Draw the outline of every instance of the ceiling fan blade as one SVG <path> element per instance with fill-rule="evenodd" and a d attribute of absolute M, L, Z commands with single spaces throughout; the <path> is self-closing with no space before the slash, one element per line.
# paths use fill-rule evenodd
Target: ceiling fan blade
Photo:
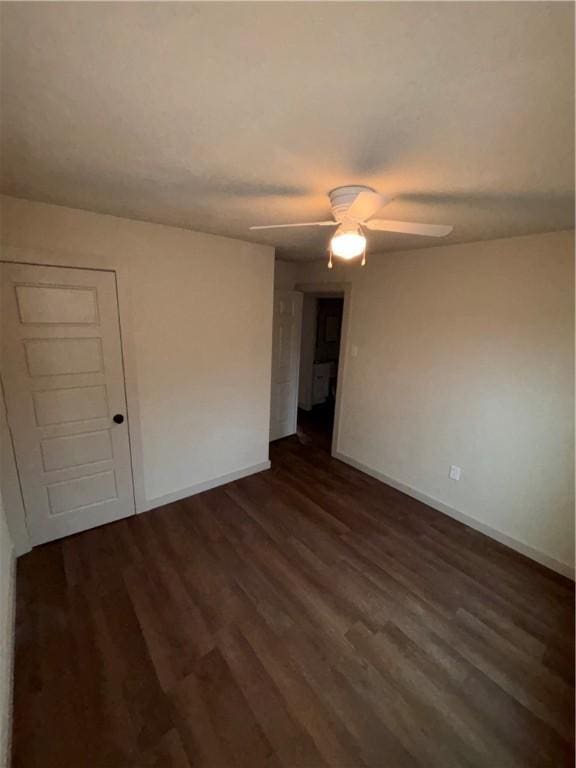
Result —
<path fill-rule="evenodd" d="M 331 219 L 330 221 L 309 222 L 301 223 L 276 224 L 270 225 L 263 225 L 251 226 L 249 230 L 258 230 L 279 228 L 296 227 L 321 226 L 335 226 L 339 223 Z"/>
<path fill-rule="evenodd" d="M 368 219 L 376 213 L 388 200 L 376 192 L 367 190 L 359 193 L 345 213 L 345 218 L 349 218 L 353 220 L 362 222 Z"/>
<path fill-rule="evenodd" d="M 371 230 L 384 231 L 435 237 L 442 237 L 447 235 L 453 230 L 453 226 L 449 225 L 429 224 L 377 219 L 373 219 L 364 223 L 364 226 Z"/>

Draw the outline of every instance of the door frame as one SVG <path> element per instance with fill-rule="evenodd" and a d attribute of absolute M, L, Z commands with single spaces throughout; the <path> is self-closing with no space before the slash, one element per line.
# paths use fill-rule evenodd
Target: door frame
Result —
<path fill-rule="evenodd" d="M 129 289 L 129 266 L 113 253 L 110 258 L 95 255 L 62 253 L 46 250 L 17 247 L 3 244 L 3 252 L 0 262 L 20 264 L 24 266 L 59 267 L 113 273 L 115 278 L 121 352 L 127 415 L 128 436 L 133 494 L 136 515 L 147 510 L 145 493 L 142 442 L 136 370 L 130 294 Z M 12 448 L 12 455 L 8 457 L 8 463 L 14 466 L 17 471 L 6 474 L 1 478 L 2 494 L 13 498 L 16 494 L 21 501 L 20 509 L 5 509 L 11 533 L 16 532 L 14 547 L 17 557 L 32 549 L 26 518 L 22 524 L 21 517 L 25 510 L 15 456 Z M 5 385 L 0 371 L 0 382 Z M 8 431 L 11 429 L 8 415 Z"/>
<path fill-rule="evenodd" d="M 340 341 L 338 369 L 333 430 L 331 448 L 331 455 L 336 456 L 340 450 L 339 443 L 343 402 L 343 394 L 345 378 L 348 370 L 350 317 L 352 294 L 352 282 L 325 282 L 323 283 L 296 283 L 294 290 L 307 294 L 321 297 L 333 294 L 341 294 L 343 298 L 343 306 L 342 325 Z"/>

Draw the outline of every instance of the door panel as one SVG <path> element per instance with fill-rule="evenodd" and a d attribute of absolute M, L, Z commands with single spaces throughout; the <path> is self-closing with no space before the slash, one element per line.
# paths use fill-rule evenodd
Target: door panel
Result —
<path fill-rule="evenodd" d="M 94 324 L 98 321 L 96 290 L 90 288 L 84 288 L 78 285 L 70 289 L 60 286 L 16 285 L 16 293 L 19 316 L 22 324 Z"/>
<path fill-rule="evenodd" d="M 4 264 L 2 269 L 3 378 L 10 426 L 12 430 L 28 525 L 34 545 L 121 518 L 134 512 L 132 480 L 127 422 L 116 424 L 111 420 L 115 413 L 126 414 L 122 358 L 114 273 L 102 271 Z"/>
<path fill-rule="evenodd" d="M 35 426 L 39 427 L 48 425 L 59 424 L 77 421 L 85 421 L 100 418 L 106 419 L 108 415 L 108 407 L 105 388 L 101 386 L 94 387 L 65 388 L 36 392 L 32 392 L 35 414 Z"/>
<path fill-rule="evenodd" d="M 45 439 L 41 441 L 42 464 L 45 471 L 58 470 L 113 459 L 109 429 L 93 432 Z"/>
<path fill-rule="evenodd" d="M 276 291 L 274 299 L 271 411 L 270 439 L 274 440 L 296 433 L 297 409 L 302 307 L 302 294 L 298 292 Z"/>
<path fill-rule="evenodd" d="M 48 376 L 68 374 L 91 373 L 101 372 L 103 368 L 101 345 L 100 339 L 93 338 L 85 339 L 46 339 L 26 340 L 24 343 L 28 372 L 30 376 Z"/>
<path fill-rule="evenodd" d="M 50 510 L 52 515 L 68 512 L 100 502 L 116 500 L 117 496 L 114 471 L 105 472 L 55 483 L 47 485 Z"/>

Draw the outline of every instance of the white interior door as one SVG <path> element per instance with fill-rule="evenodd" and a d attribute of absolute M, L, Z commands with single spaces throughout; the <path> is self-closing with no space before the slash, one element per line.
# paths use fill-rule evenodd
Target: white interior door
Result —
<path fill-rule="evenodd" d="M 297 428 L 297 411 L 302 309 L 302 293 L 290 291 L 275 291 L 274 301 L 271 410 L 270 440 L 275 440 L 295 433 Z"/>
<path fill-rule="evenodd" d="M 12 431 L 28 526 L 33 545 L 39 544 L 118 519 L 134 513 L 134 504 L 115 275 L 103 271 L 4 264 L 0 266 L 2 282 L 2 372 L 9 422 Z"/>

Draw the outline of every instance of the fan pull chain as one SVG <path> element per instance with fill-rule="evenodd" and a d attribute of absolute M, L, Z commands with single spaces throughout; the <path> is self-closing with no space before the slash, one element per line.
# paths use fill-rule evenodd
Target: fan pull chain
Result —
<path fill-rule="evenodd" d="M 329 251 L 329 259 L 328 268 L 331 269 L 333 268 L 332 257 L 332 249 L 330 246 Z"/>
<path fill-rule="evenodd" d="M 365 245 L 362 256 L 361 266 L 365 266 L 366 262 L 366 247 Z"/>

